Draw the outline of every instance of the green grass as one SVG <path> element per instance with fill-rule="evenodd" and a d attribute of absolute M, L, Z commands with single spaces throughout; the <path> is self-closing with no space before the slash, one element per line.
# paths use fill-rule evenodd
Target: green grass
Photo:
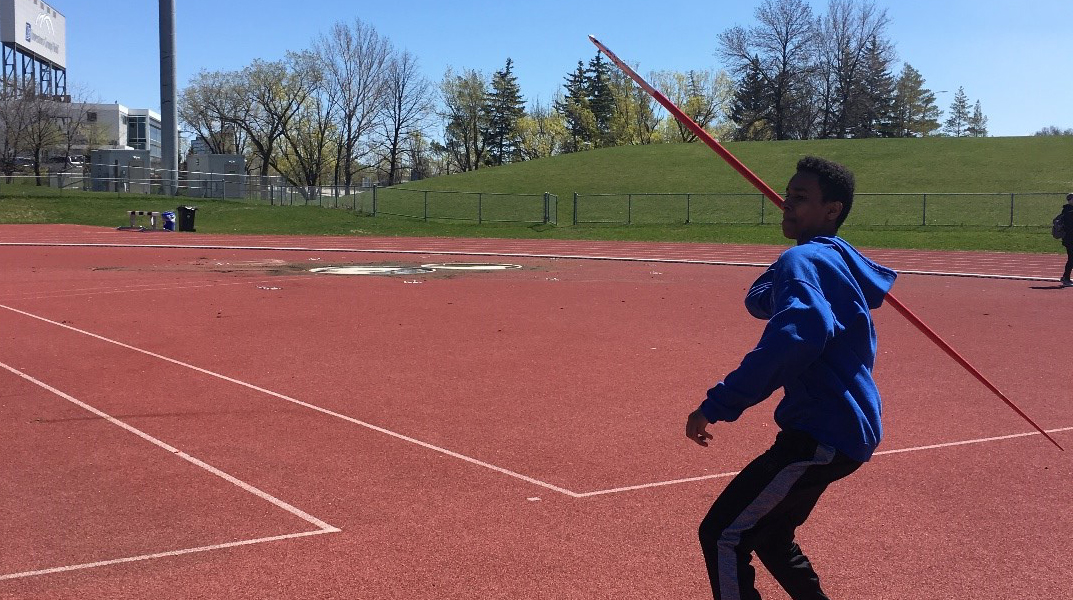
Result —
<path fill-rule="evenodd" d="M 311 206 L 265 206 L 250 202 L 65 191 L 0 183 L 0 223 L 70 223 L 115 227 L 126 223 L 126 210 L 172 210 L 179 204 L 197 206 L 196 227 L 199 232 L 247 234 L 358 235 L 676 241 L 784 244 L 773 205 L 764 207 L 764 224 L 760 224 L 761 196 L 740 176 L 701 143 L 610 148 L 429 179 L 378 191 L 378 211 L 410 215 L 371 217 L 346 210 Z M 1046 226 L 1067 191 L 1073 190 L 1073 136 L 1002 138 L 934 138 L 886 140 L 836 140 L 730 143 L 726 147 L 775 189 L 782 190 L 799 157 L 812 153 L 845 163 L 856 172 L 859 199 L 841 234 L 862 247 L 886 247 L 1049 252 L 1061 252 Z M 541 221 L 544 191 L 558 197 L 558 225 L 493 222 L 503 219 Z M 573 193 L 583 194 L 580 210 L 592 211 L 593 219 L 617 222 L 571 226 Z M 428 223 L 424 221 L 426 196 L 421 190 L 468 192 L 472 194 L 430 194 Z M 928 193 L 927 226 L 920 226 L 922 194 Z M 1010 193 L 1017 194 L 1015 227 L 1010 226 Z M 684 224 L 685 193 L 691 193 L 690 224 Z M 371 193 L 360 196 L 362 210 L 371 210 Z M 678 197 L 638 196 L 627 199 L 628 194 L 674 194 Z M 988 196 L 953 196 L 960 193 L 992 194 Z M 476 219 L 479 209 L 483 224 L 460 219 Z M 593 194 L 615 194 L 619 196 L 594 198 Z"/>

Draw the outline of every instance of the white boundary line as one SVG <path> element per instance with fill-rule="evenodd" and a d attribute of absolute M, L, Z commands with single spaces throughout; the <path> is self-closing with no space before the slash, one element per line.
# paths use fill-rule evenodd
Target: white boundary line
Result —
<path fill-rule="evenodd" d="M 625 492 L 706 480 L 733 477 L 740 471 L 722 473 L 640 484 L 581 493 L 577 493 L 575 497 L 581 498 Z M 958 441 L 875 452 L 873 456 L 889 455 L 937 449 L 1012 439 L 1040 435 L 1042 434 L 1036 431 Z M 1073 426 L 1047 430 L 1048 434 L 1073 431 Z"/>
<path fill-rule="evenodd" d="M 578 495 L 569 490 L 447 449 L 313 404 L 306 402 L 218 373 L 140 348 L 136 347 L 30 313 L 0 304 L 1 308 L 109 343 L 189 369 L 271 396 L 275 398 L 325 414 L 445 455 L 542 487 L 573 497 Z"/>
<path fill-rule="evenodd" d="M 42 388 L 111 423 L 244 490 L 317 527 L 317 530 L 185 549 L 45 569 L 0 575 L 0 580 L 13 579 L 96 567 L 220 549 L 327 533 L 335 533 L 341 530 L 241 480 L 173 447 L 166 443 L 120 420 L 0 361 L 0 367 L 37 386 Z"/>
<path fill-rule="evenodd" d="M 122 248 L 183 249 L 252 250 L 389 254 L 510 257 L 527 258 L 593 260 L 632 262 L 648 262 L 666 264 L 694 264 L 720 266 L 765 267 L 770 266 L 768 262 L 759 263 L 712 259 L 708 260 L 692 259 L 627 257 L 619 256 L 539 253 L 439 250 L 366 249 L 352 248 L 328 248 L 273 246 L 193 245 L 161 244 L 80 243 L 42 242 L 0 242 L 0 246 L 92 247 Z M 1057 282 L 1058 278 L 1023 275 L 1014 275 L 905 269 L 896 271 L 900 274 L 935 276 L 1047 282 Z"/>
<path fill-rule="evenodd" d="M 583 492 L 577 492 L 465 455 L 447 449 L 367 422 L 248 383 L 143 349 L 139 348 L 36 315 L 0 304 L 1 308 L 54 325 L 220 379 L 369 429 L 395 438 L 499 473 L 577 499 L 679 484 L 735 476 L 737 472 L 731 472 L 691 477 Z M 1039 435 L 1038 431 L 1029 432 L 888 450 L 876 452 L 875 456 L 931 450 L 955 446 L 975 444 Z M 1073 427 L 1046 430 L 1048 434 L 1071 431 Z"/>

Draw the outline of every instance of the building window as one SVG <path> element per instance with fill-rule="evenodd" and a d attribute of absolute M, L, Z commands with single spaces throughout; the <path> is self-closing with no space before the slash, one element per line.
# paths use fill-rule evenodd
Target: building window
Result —
<path fill-rule="evenodd" d="M 86 114 L 86 118 L 87 122 L 96 122 L 97 120 L 97 113 L 94 111 L 88 111 Z"/>

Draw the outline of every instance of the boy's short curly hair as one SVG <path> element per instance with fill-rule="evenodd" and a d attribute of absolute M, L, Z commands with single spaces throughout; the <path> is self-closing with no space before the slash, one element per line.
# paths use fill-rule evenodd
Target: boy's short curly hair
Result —
<path fill-rule="evenodd" d="M 855 185 L 855 179 L 853 173 L 844 166 L 829 160 L 813 156 L 806 156 L 797 162 L 797 172 L 811 173 L 817 176 L 824 202 L 838 201 L 843 204 L 843 208 L 835 226 L 841 226 L 852 208 Z"/>

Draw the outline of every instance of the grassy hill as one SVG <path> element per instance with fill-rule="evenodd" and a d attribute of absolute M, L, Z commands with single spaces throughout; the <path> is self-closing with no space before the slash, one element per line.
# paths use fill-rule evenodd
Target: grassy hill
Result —
<path fill-rule="evenodd" d="M 0 223 L 66 223 L 113 226 L 125 224 L 125 210 L 173 210 L 177 203 L 198 205 L 197 231 L 210 233 L 445 236 L 782 243 L 775 207 L 768 207 L 762 224 L 745 222 L 683 223 L 673 211 L 665 221 L 641 223 L 635 214 L 629 224 L 571 225 L 572 194 L 620 194 L 608 200 L 620 212 L 627 194 L 752 194 L 742 209 L 754 216 L 763 203 L 754 189 L 707 147 L 697 143 L 608 148 L 432 178 L 380 190 L 381 214 L 392 195 L 411 197 L 406 215 L 420 216 L 423 194 L 414 190 L 437 190 L 494 194 L 557 194 L 559 225 L 490 222 L 505 199 L 484 196 L 484 223 L 463 220 L 407 218 L 382 214 L 377 217 L 315 206 L 266 206 L 244 201 L 173 198 L 135 194 L 54 192 L 45 188 L 0 184 Z M 726 143 L 728 149 L 777 191 L 782 191 L 799 157 L 812 154 L 842 162 L 855 171 L 860 194 L 902 194 L 903 198 L 860 199 L 842 231 L 848 240 L 865 247 L 941 248 L 1041 252 L 1061 252 L 1045 225 L 1067 192 L 1073 191 L 1073 137 L 875 139 Z M 928 226 L 921 226 L 921 194 L 966 193 L 995 194 L 993 201 L 970 196 L 927 202 Z M 681 212 L 680 199 L 632 199 Z M 1000 226 L 1010 219 L 1010 193 L 1018 194 L 1018 227 Z M 1020 213 L 1032 193 L 1041 193 L 1030 219 L 1022 219 Z M 462 219 L 473 219 L 475 199 L 458 193 L 459 203 L 469 202 Z M 901 204 L 908 217 L 884 221 L 886 213 Z M 960 214 L 989 214 L 977 223 L 959 223 Z M 711 200 L 709 215 L 725 210 L 724 200 Z M 362 209 L 369 211 L 371 194 L 358 195 Z M 935 227 L 931 218 L 945 206 L 946 214 Z"/>
<path fill-rule="evenodd" d="M 792 174 L 795 162 L 805 155 L 819 155 L 845 164 L 855 172 L 859 193 L 984 192 L 1073 192 L 1073 136 L 1048 137 L 872 139 L 860 140 L 825 140 L 725 143 L 725 147 L 777 191 L 781 191 Z M 754 189 L 707 146 L 696 143 L 617 147 L 565 155 L 428 179 L 400 186 L 400 188 L 511 193 L 554 193 L 562 199 L 578 193 L 631 193 L 750 192 Z"/>

